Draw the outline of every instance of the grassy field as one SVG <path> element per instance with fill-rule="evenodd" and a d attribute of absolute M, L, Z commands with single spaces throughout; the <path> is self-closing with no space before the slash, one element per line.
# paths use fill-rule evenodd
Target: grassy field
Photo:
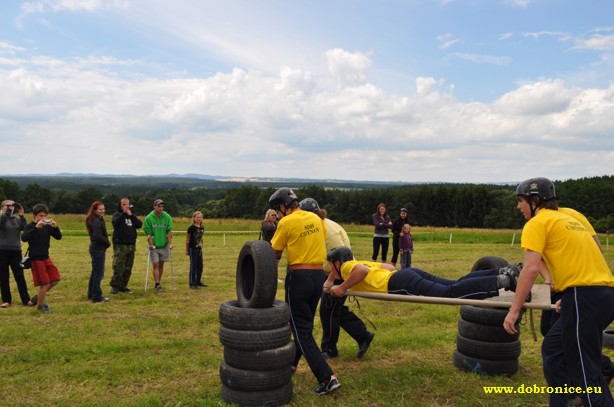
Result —
<path fill-rule="evenodd" d="M 218 310 L 221 302 L 236 299 L 235 280 L 237 255 L 244 242 L 258 237 L 258 222 L 206 220 L 204 280 L 210 287 L 194 290 L 188 288 L 188 262 L 183 250 L 188 219 L 177 219 L 173 263 L 176 290 L 172 290 L 170 263 L 162 280 L 167 292 L 155 293 L 150 276 L 148 290 L 144 291 L 146 263 L 145 238 L 139 237 L 137 257 L 130 286 L 135 293 L 114 295 L 109 303 L 93 304 L 86 300 L 90 263 L 82 217 L 57 215 L 56 220 L 66 232 L 62 241 L 52 241 L 51 256 L 61 272 L 62 281 L 47 297 L 52 314 L 42 315 L 32 308 L 21 307 L 12 278 L 13 306 L 0 310 L 0 406 L 226 406 L 220 396 L 219 366 L 223 356 L 223 348 L 218 339 Z M 356 359 L 356 344 L 342 332 L 339 347 L 341 357 L 330 362 L 343 386 L 331 396 L 317 397 L 310 391 L 316 382 L 303 359 L 294 378 L 294 406 L 493 406 L 547 405 L 547 396 L 530 394 L 486 395 L 482 386 L 545 385 L 541 370 L 540 339 L 534 342 L 527 320 L 521 328 L 522 353 L 519 372 L 511 377 L 485 377 L 458 371 L 452 364 L 459 310 L 457 306 L 398 303 L 362 300 L 348 305 L 363 319 L 375 323 L 368 328 L 376 333 L 374 342 L 364 359 Z M 485 255 L 501 256 L 511 262 L 521 260 L 522 254 L 518 244 L 519 231 L 494 231 L 427 229 L 416 228 L 415 266 L 453 279 L 467 273 L 475 261 Z M 356 257 L 363 259 L 370 258 L 371 239 L 369 226 L 347 225 Z M 109 296 L 112 252 L 108 252 L 103 292 Z M 610 267 L 614 267 L 614 252 L 608 248 L 606 255 Z M 317 320 L 315 335 L 319 342 L 321 329 Z M 283 279 L 285 262 L 282 258 L 279 274 Z M 283 299 L 283 288 L 280 283 L 277 298 Z M 33 295 L 31 275 L 25 274 Z M 514 233 L 518 234 L 514 246 L 511 242 Z M 222 233 L 241 230 L 247 233 Z"/>

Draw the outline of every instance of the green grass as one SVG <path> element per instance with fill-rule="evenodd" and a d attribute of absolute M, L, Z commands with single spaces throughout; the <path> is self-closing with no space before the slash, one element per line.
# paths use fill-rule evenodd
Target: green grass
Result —
<path fill-rule="evenodd" d="M 107 304 L 93 304 L 85 300 L 91 263 L 87 250 L 88 240 L 84 233 L 69 233 L 60 241 L 52 241 L 51 256 L 60 270 L 63 281 L 47 296 L 53 314 L 43 315 L 21 305 L 12 278 L 13 306 L 0 310 L 0 405 L 23 406 L 211 406 L 226 405 L 220 396 L 219 366 L 223 356 L 223 348 L 218 339 L 218 311 L 220 303 L 236 298 L 235 277 L 237 256 L 245 240 L 257 238 L 258 222 L 232 220 L 224 228 L 224 222 L 208 220 L 205 226 L 208 231 L 243 230 L 251 233 L 206 233 L 205 238 L 205 280 L 210 286 L 199 290 L 188 289 L 188 261 L 182 250 L 188 219 L 177 219 L 173 262 L 176 290 L 171 289 L 171 269 L 168 263 L 163 281 L 168 291 L 161 293 L 153 292 L 151 275 L 148 290 L 144 291 L 146 260 L 144 237 L 139 238 L 137 257 L 130 286 L 135 293 L 113 296 Z M 339 344 L 341 357 L 330 362 L 343 386 L 331 396 L 319 397 L 312 395 L 311 388 L 317 383 L 303 359 L 294 378 L 294 406 L 407 406 L 498 406 L 547 405 L 546 395 L 485 395 L 481 386 L 544 385 L 540 353 L 541 338 L 534 343 L 527 320 L 521 328 L 522 353 L 519 372 L 511 377 L 485 377 L 458 371 L 452 364 L 459 309 L 455 306 L 384 302 L 363 299 L 349 304 L 358 315 L 375 324 L 376 338 L 364 359 L 356 359 L 356 344 L 343 332 Z M 511 246 L 512 231 L 430 230 L 416 228 L 415 266 L 440 275 L 455 278 L 467 273 L 477 258 L 487 255 L 496 255 L 517 262 L 523 257 L 517 241 Z M 348 226 L 357 258 L 369 258 L 371 249 L 370 227 Z M 56 220 L 65 231 L 83 229 L 82 217 L 56 216 Z M 103 290 L 108 296 L 111 256 L 109 251 Z M 614 253 L 609 249 L 605 254 L 611 268 L 614 262 Z M 317 319 L 314 336 L 319 340 L 321 332 Z M 285 263 L 283 259 L 278 273 L 283 279 Z M 283 299 L 283 289 L 280 284 L 277 299 Z M 428 239 L 429 233 L 443 238 Z M 27 273 L 31 294 L 35 293 Z"/>

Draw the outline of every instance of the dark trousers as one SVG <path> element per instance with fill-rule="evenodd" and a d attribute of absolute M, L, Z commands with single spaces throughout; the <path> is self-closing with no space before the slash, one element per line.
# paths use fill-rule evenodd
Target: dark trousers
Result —
<path fill-rule="evenodd" d="M 399 252 L 400 252 L 399 245 L 400 236 L 395 234 L 394 236 L 393 234 L 392 247 L 393 251 L 391 261 L 392 264 L 396 264 L 398 260 Z"/>
<path fill-rule="evenodd" d="M 585 389 L 589 387 L 601 387 L 601 393 L 580 394 L 584 405 L 599 406 L 614 406 L 614 402 L 605 378 L 602 373 L 602 332 L 614 319 L 614 288 L 608 287 L 573 287 L 564 291 L 561 298 L 561 310 L 559 319 L 555 322 L 547 333 L 542 344 L 542 352 L 544 375 L 549 386 L 562 388 L 576 386 Z M 569 394 L 550 394 L 550 406 L 557 406 L 566 407 L 569 399 Z"/>
<path fill-rule="evenodd" d="M 437 297 L 483 299 L 498 295 L 497 282 L 498 269 L 481 270 L 470 273 L 457 280 L 451 280 L 432 275 L 422 270 L 415 268 L 407 268 L 395 272 L 391 277 L 388 283 L 388 292 L 392 294 L 419 295 Z"/>
<path fill-rule="evenodd" d="M 136 248 L 134 244 L 119 244 L 117 243 L 113 245 L 113 261 L 112 265 L 113 271 L 113 275 L 110 282 L 111 287 L 119 291 L 126 289 L 130 279 L 134 262 Z"/>
<path fill-rule="evenodd" d="M 92 263 L 92 269 L 88 287 L 88 299 L 94 300 L 98 300 L 102 298 L 101 282 L 104 276 L 105 258 L 106 250 L 95 250 L 90 247 L 89 252 L 91 257 Z"/>
<path fill-rule="evenodd" d="M 412 257 L 412 253 L 409 251 L 404 251 L 401 256 L 401 262 L 400 267 L 403 268 L 409 268 L 411 267 Z"/>
<path fill-rule="evenodd" d="M 368 331 L 362 320 L 358 317 L 344 304 L 348 297 L 334 297 L 328 294 L 322 294 L 319 311 L 322 327 L 321 351 L 329 353 L 333 357 L 338 355 L 337 344 L 340 332 L 341 327 L 359 344 L 366 340 Z"/>
<path fill-rule="evenodd" d="M 189 257 L 190 261 L 189 276 L 189 286 L 197 286 L 202 283 L 203 265 L 202 248 L 189 248 Z"/>
<path fill-rule="evenodd" d="M 379 249 L 381 245 L 382 257 L 382 262 L 386 262 L 388 250 L 389 242 L 389 237 L 379 237 L 373 236 L 373 248 L 372 261 L 376 261 L 379 254 Z"/>
<path fill-rule="evenodd" d="M 322 294 L 322 288 L 326 278 L 325 271 L 321 270 L 288 270 L 285 282 L 285 299 L 290 309 L 290 321 L 296 347 L 296 354 L 293 366 L 297 365 L 303 354 L 318 382 L 329 379 L 333 372 L 324 359 L 313 336 L 314 318 L 318 303 Z"/>
<path fill-rule="evenodd" d="M 2 302 L 12 303 L 12 296 L 10 288 L 9 273 L 9 266 L 12 271 L 16 282 L 22 303 L 26 306 L 30 298 L 26 281 L 24 276 L 24 272 L 20 264 L 22 257 L 21 250 L 0 250 L 0 287 Z"/>

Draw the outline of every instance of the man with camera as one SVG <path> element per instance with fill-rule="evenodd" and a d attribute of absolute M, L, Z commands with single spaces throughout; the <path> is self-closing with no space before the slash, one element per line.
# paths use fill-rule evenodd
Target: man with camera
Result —
<path fill-rule="evenodd" d="M 113 248 L 113 275 L 110 282 L 112 295 L 122 292 L 127 294 L 132 292 L 128 287 L 128 283 L 130 279 L 134 262 L 136 248 L 137 230 L 142 227 L 142 221 L 137 218 L 132 211 L 133 205 L 131 205 L 128 198 L 122 198 L 117 211 L 112 215 L 113 234 L 112 238 Z"/>
<path fill-rule="evenodd" d="M 0 216 L 0 288 L 2 300 L 1 308 L 6 308 L 10 306 L 12 302 L 9 279 L 9 266 L 12 271 L 16 282 L 23 305 L 34 305 L 30 300 L 27 285 L 21 265 L 22 255 L 20 236 L 27 222 L 24 216 L 24 209 L 20 204 L 10 200 L 6 200 L 1 203 Z"/>

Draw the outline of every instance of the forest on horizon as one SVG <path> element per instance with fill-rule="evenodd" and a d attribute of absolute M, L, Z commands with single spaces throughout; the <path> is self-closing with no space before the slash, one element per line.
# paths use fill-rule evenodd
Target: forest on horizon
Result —
<path fill-rule="evenodd" d="M 401 207 L 407 208 L 412 225 L 421 226 L 505 229 L 522 227 L 524 220 L 516 208 L 515 185 L 426 183 L 400 185 L 380 183 L 320 182 L 305 180 L 293 181 L 291 185 L 286 181 L 259 183 L 225 183 L 207 180 L 165 177 L 162 181 L 151 178 L 149 183 L 129 177 L 112 178 L 104 183 L 89 182 L 85 179 L 76 180 L 71 184 L 64 176 L 55 185 L 52 177 L 17 181 L 17 177 L 0 178 L 0 200 L 11 199 L 21 203 L 27 211 L 37 203 L 47 203 L 52 213 L 86 213 L 93 201 L 103 201 L 107 207 L 107 214 L 115 211 L 121 197 L 127 196 L 134 205 L 136 215 L 143 216 L 151 212 L 153 200 L 159 197 L 165 201 L 167 212 L 174 216 L 189 217 L 196 210 L 202 211 L 206 218 L 231 218 L 262 219 L 268 207 L 268 198 L 280 186 L 292 186 L 300 199 L 311 197 L 317 200 L 321 207 L 327 209 L 330 218 L 341 223 L 369 224 L 378 204 L 385 203 L 393 220 L 397 217 Z M 554 182 L 560 206 L 574 208 L 587 216 L 598 232 L 605 233 L 614 229 L 614 176 L 609 175 Z"/>

